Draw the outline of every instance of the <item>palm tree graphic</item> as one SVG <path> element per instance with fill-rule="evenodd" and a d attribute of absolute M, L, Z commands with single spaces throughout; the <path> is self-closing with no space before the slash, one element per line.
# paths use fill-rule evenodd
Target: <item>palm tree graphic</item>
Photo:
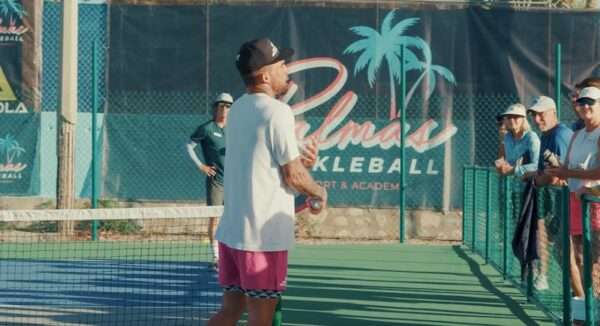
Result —
<path fill-rule="evenodd" d="M 435 89 L 436 83 L 436 74 L 440 75 L 446 80 L 452 84 L 456 83 L 453 73 L 448 69 L 440 65 L 436 65 L 432 64 L 432 53 L 429 45 L 421 48 L 424 60 L 417 63 L 422 71 L 421 75 L 418 78 L 409 91 L 406 96 L 406 103 L 409 103 L 416 90 L 418 85 L 424 80 L 426 83 L 426 92 L 425 97 L 426 99 L 430 97 Z"/>
<path fill-rule="evenodd" d="M 13 163 L 15 159 L 25 152 L 25 149 L 19 145 L 19 144 L 13 136 L 8 133 L 4 138 L 0 138 L 0 152 L 4 154 L 5 161 L 3 165 L 5 169 L 12 170 L 21 170 L 25 167 L 22 163 L 16 164 Z"/>
<path fill-rule="evenodd" d="M 392 22 L 395 16 L 395 11 L 390 11 L 385 17 L 380 28 L 380 32 L 368 26 L 354 26 L 349 30 L 364 38 L 351 44 L 344 50 L 343 54 L 353 54 L 362 52 L 355 63 L 354 72 L 355 77 L 362 70 L 367 68 L 367 78 L 370 86 L 373 87 L 375 76 L 383 60 L 387 60 L 388 75 L 390 82 L 390 120 L 397 118 L 398 114 L 396 102 L 395 85 L 401 83 L 400 60 L 404 60 L 405 71 L 417 70 L 422 72 L 416 82 L 407 95 L 405 104 L 409 102 L 419 83 L 426 79 L 428 83 L 427 98 L 431 95 L 435 87 L 435 75 L 439 74 L 451 83 L 456 83 L 451 71 L 441 66 L 432 64 L 430 48 L 426 41 L 419 37 L 403 35 L 407 30 L 419 22 L 419 18 L 414 17 L 403 20 L 392 26 Z M 424 60 L 420 60 L 414 50 L 420 50 Z M 405 47 L 404 58 L 400 58 L 401 46 Z"/>
<path fill-rule="evenodd" d="M 10 21 L 14 21 L 14 17 L 19 17 L 17 18 L 21 19 L 27 14 L 23 8 L 22 4 L 17 0 L 0 0 L 0 16 L 5 17 Z M 0 20 L 1 23 L 1 17 Z"/>

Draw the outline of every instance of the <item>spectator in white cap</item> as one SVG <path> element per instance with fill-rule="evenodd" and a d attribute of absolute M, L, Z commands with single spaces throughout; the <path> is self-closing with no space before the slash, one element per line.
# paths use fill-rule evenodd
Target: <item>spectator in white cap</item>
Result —
<path fill-rule="evenodd" d="M 564 163 L 567 153 L 569 143 L 573 134 L 572 130 L 558 121 L 555 101 L 551 98 L 546 96 L 538 96 L 535 100 L 531 107 L 527 110 L 532 119 L 542 134 L 541 138 L 540 155 L 538 165 L 538 172 L 536 178 L 536 184 L 540 185 L 551 184 L 560 184 L 560 180 L 543 173 L 545 168 L 557 167 L 558 164 Z"/>
<path fill-rule="evenodd" d="M 570 229 L 577 267 L 580 274 L 583 269 L 583 254 L 582 249 L 583 239 L 582 214 L 579 194 L 588 192 L 592 188 L 600 187 L 600 88 L 594 87 L 585 87 L 579 93 L 576 103 L 576 108 L 580 117 L 584 123 L 584 128 L 575 132 L 571 141 L 565 163 L 558 168 L 546 169 L 546 174 L 567 180 L 570 193 L 569 207 L 570 211 Z M 597 249 L 600 245 L 600 203 L 590 203 L 590 213 L 592 232 L 592 246 Z M 596 295 L 600 294 L 600 271 L 599 250 L 593 250 L 592 259 L 594 264 L 593 271 L 594 290 Z"/>
<path fill-rule="evenodd" d="M 206 203 L 211 206 L 224 204 L 224 172 L 225 150 L 225 128 L 227 121 L 228 112 L 233 102 L 233 97 L 227 93 L 221 93 L 215 99 L 212 106 L 213 110 L 213 115 L 212 119 L 200 125 L 190 137 L 187 147 L 187 151 L 191 159 L 202 174 L 206 176 Z M 217 268 L 218 258 L 218 243 L 214 240 L 218 220 L 217 216 L 209 219 L 208 233 L 213 253 L 213 263 Z M 195 149 L 198 144 L 201 146 L 204 162 L 197 155 Z"/>
<path fill-rule="evenodd" d="M 503 175 L 514 175 L 518 177 L 522 177 L 528 172 L 536 171 L 539 157 L 540 141 L 538 136 L 530 130 L 529 124 L 526 118 L 526 107 L 518 103 L 509 106 L 506 111 L 501 114 L 508 132 L 504 138 L 504 151 L 505 157 L 500 159 L 496 160 L 495 164 L 498 172 Z"/>
<path fill-rule="evenodd" d="M 558 121 L 555 101 L 551 98 L 546 96 L 538 96 L 527 110 L 533 121 L 541 132 L 541 139 L 540 154 L 538 162 L 538 167 L 536 172 L 529 172 L 525 175 L 535 177 L 536 185 L 561 185 L 565 184 L 565 180 L 550 176 L 544 173 L 544 169 L 558 166 L 565 161 L 569 143 L 573 134 L 572 130 L 567 127 Z M 538 216 L 538 251 L 540 255 L 540 259 L 539 270 L 535 273 L 534 282 L 535 289 L 544 290 L 550 288 L 547 280 L 548 258 L 548 252 L 547 248 L 548 236 L 545 223 L 547 216 Z M 547 200 L 543 203 L 550 203 L 552 200 Z"/>
<path fill-rule="evenodd" d="M 600 78 L 596 77 L 589 77 L 576 84 L 573 91 L 570 95 L 571 103 L 577 119 L 571 126 L 572 131 L 577 131 L 584 128 L 583 120 L 579 117 L 579 113 L 577 109 L 577 99 L 579 98 L 579 94 L 583 88 L 590 87 L 595 87 L 600 88 Z"/>

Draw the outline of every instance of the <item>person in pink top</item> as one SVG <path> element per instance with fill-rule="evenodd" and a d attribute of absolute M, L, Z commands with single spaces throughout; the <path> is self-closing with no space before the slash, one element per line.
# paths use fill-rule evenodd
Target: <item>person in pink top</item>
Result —
<path fill-rule="evenodd" d="M 568 185 L 570 192 L 570 232 L 572 237 L 575 259 L 579 271 L 581 275 L 583 260 L 582 245 L 583 241 L 582 230 L 582 215 L 580 195 L 589 192 L 590 188 L 600 186 L 600 88 L 594 87 L 587 87 L 582 89 L 576 102 L 576 108 L 584 124 L 584 128 L 576 132 L 572 138 L 565 163 L 560 167 L 547 170 L 547 174 L 568 180 Z M 593 202 L 590 206 L 590 212 L 592 231 L 593 260 L 594 261 L 593 276 L 595 292 L 600 293 L 600 262 L 598 253 L 600 248 L 600 204 Z"/>

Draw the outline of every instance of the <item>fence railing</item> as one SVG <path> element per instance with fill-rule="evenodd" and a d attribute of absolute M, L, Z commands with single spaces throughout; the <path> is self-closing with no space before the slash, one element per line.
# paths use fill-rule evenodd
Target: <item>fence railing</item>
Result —
<path fill-rule="evenodd" d="M 583 282 L 585 297 L 584 305 L 581 300 L 572 300 L 571 279 L 571 246 L 569 208 L 569 191 L 567 187 L 548 186 L 535 188 L 537 198 L 535 215 L 538 219 L 537 245 L 539 256 L 527 277 L 523 280 L 520 263 L 512 252 L 512 241 L 523 206 L 523 196 L 525 184 L 522 180 L 509 176 L 501 176 L 491 167 L 465 166 L 463 170 L 463 244 L 482 257 L 503 275 L 504 279 L 512 282 L 526 294 L 529 300 L 536 303 L 553 318 L 565 325 L 571 325 L 573 318 L 582 319 L 581 316 L 586 316 L 585 325 L 596 325 L 599 306 L 595 301 L 593 285 L 595 276 L 593 265 L 599 243 L 593 244 L 599 237 L 593 233 L 590 216 L 590 203 L 600 203 L 600 198 L 587 195 L 582 197 L 583 225 Z"/>

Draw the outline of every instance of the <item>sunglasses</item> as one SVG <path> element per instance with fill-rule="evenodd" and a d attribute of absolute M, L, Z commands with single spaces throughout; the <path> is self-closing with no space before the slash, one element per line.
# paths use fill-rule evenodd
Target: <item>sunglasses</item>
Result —
<path fill-rule="evenodd" d="M 583 106 L 587 105 L 590 106 L 590 107 L 595 105 L 597 101 L 598 100 L 596 100 L 589 98 L 580 98 L 582 99 L 578 99 L 576 102 L 578 106 Z"/>

